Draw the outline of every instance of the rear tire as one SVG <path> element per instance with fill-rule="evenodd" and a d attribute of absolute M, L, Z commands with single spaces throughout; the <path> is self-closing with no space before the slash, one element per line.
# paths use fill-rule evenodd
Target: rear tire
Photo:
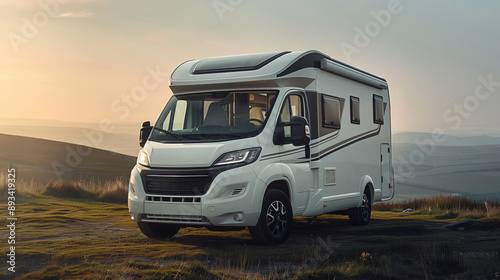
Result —
<path fill-rule="evenodd" d="M 179 231 L 180 227 L 179 225 L 160 223 L 139 222 L 137 223 L 139 228 L 143 234 L 150 238 L 157 239 L 164 239 L 169 238 L 173 236 Z"/>
<path fill-rule="evenodd" d="M 354 208 L 349 209 L 349 219 L 352 225 L 357 226 L 361 226 L 366 225 L 370 222 L 371 214 L 371 198 L 368 189 L 366 189 L 363 195 L 363 199 L 362 203 L 360 207 Z"/>
<path fill-rule="evenodd" d="M 293 218 L 293 214 L 290 201 L 287 195 L 279 190 L 274 189 L 267 191 L 264 197 L 260 216 L 257 225 L 249 228 L 250 233 L 253 239 L 257 242 L 264 245 L 277 245 L 286 241 L 291 231 Z"/>

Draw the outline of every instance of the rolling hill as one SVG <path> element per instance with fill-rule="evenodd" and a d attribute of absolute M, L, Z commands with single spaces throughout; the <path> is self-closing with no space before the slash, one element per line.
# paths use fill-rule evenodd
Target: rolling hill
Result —
<path fill-rule="evenodd" d="M 483 145 L 435 146 L 430 154 L 424 153 L 418 145 L 394 142 L 393 164 L 396 180 L 396 199 L 408 199 L 436 194 L 457 194 L 470 197 L 500 199 L 499 185 L 500 179 L 500 145 Z M 28 137 L 0 134 L 0 170 L 3 171 L 12 166 L 16 168 L 18 179 L 29 181 L 33 180 L 44 184 L 50 180 L 59 178 L 76 181 L 82 179 L 89 182 L 112 180 L 118 177 L 128 179 L 130 171 L 134 166 L 136 158 L 131 156 L 100 149 L 87 147 L 61 142 Z M 421 159 L 418 155 L 424 155 Z"/>
<path fill-rule="evenodd" d="M 68 123 L 68 126 L 52 126 L 38 125 L 28 126 L 0 125 L 0 133 L 37 138 L 70 143 L 77 144 L 84 140 L 97 142 L 98 144 L 95 148 L 112 151 L 122 154 L 136 156 L 140 148 L 138 141 L 138 136 L 139 132 L 138 125 L 120 125 L 114 125 L 117 127 L 115 132 L 111 133 L 100 131 L 98 127 L 89 125 L 86 127 L 71 126 L 73 123 Z"/>
<path fill-rule="evenodd" d="M 410 199 L 421 196 L 427 196 L 435 194 L 454 194 L 481 199 L 491 199 L 496 200 L 500 199 L 500 145 L 476 145 L 423 147 L 413 144 L 393 143 L 393 166 L 395 174 L 396 188 L 396 198 Z"/>
<path fill-rule="evenodd" d="M 137 158 L 130 156 L 94 148 L 61 142 L 28 137 L 0 134 L 0 170 L 4 171 L 8 168 L 12 167 L 16 168 L 17 180 L 32 181 L 45 183 L 52 179 L 96 181 L 100 181 L 113 180 L 118 177 L 128 178 L 130 171 L 135 164 Z"/>

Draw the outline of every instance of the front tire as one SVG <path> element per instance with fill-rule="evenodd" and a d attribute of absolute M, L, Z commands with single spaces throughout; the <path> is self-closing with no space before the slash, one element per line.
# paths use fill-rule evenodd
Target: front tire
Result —
<path fill-rule="evenodd" d="M 360 207 L 354 208 L 349 209 L 349 219 L 352 225 L 357 226 L 361 226 L 366 225 L 370 222 L 371 214 L 371 199 L 370 194 L 368 190 L 365 190 L 364 195 L 363 193 L 362 203 Z"/>
<path fill-rule="evenodd" d="M 175 225 L 163 223 L 161 223 L 137 222 L 139 228 L 143 234 L 150 238 L 157 239 L 164 239 L 169 238 L 173 236 L 179 231 L 180 227 L 179 225 Z"/>
<path fill-rule="evenodd" d="M 260 216 L 257 225 L 249 228 L 250 233 L 253 239 L 259 243 L 265 245 L 277 245 L 286 241 L 291 231 L 293 218 L 293 214 L 290 201 L 287 195 L 279 190 L 274 189 L 267 191 L 264 197 Z"/>

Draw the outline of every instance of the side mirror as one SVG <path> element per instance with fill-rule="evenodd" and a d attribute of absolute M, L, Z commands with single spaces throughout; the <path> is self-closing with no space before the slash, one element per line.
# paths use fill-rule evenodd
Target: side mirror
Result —
<path fill-rule="evenodd" d="M 285 143 L 291 143 L 295 146 L 301 146 L 309 144 L 310 140 L 310 131 L 307 120 L 303 117 L 299 116 L 293 116 L 290 123 L 284 123 L 284 135 Z"/>
<path fill-rule="evenodd" d="M 147 121 L 143 123 L 141 128 L 140 130 L 139 141 L 139 145 L 142 147 L 144 147 L 146 143 L 153 128 L 150 123 L 150 121 Z"/>
<path fill-rule="evenodd" d="M 310 132 L 307 120 L 303 117 L 299 116 L 295 116 L 291 118 L 291 122 L 287 122 L 280 124 L 277 128 L 275 132 L 274 139 L 274 143 L 278 145 L 289 144 L 291 143 L 295 146 L 301 146 L 309 144 L 310 140 Z"/>

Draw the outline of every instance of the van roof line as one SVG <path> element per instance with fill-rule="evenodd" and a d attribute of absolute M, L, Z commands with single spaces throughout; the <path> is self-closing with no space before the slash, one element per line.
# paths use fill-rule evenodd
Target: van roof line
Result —
<path fill-rule="evenodd" d="M 170 87 L 174 94 L 181 94 L 190 93 L 206 87 L 216 89 L 223 89 L 225 85 L 233 87 L 239 84 L 244 87 L 251 86 L 250 84 L 266 86 L 278 84 L 284 84 L 280 80 L 289 76 L 297 79 L 303 75 L 295 72 L 308 68 L 314 68 L 336 74 L 365 84 L 379 89 L 387 88 L 387 81 L 382 78 L 332 58 L 316 50 L 293 52 L 287 51 L 206 58 L 206 59 L 186 61 L 177 67 L 170 76 Z M 302 72 L 306 80 L 302 81 L 297 80 L 297 85 L 307 85 L 312 77 L 308 72 Z M 282 81 L 290 85 L 295 83 Z"/>

